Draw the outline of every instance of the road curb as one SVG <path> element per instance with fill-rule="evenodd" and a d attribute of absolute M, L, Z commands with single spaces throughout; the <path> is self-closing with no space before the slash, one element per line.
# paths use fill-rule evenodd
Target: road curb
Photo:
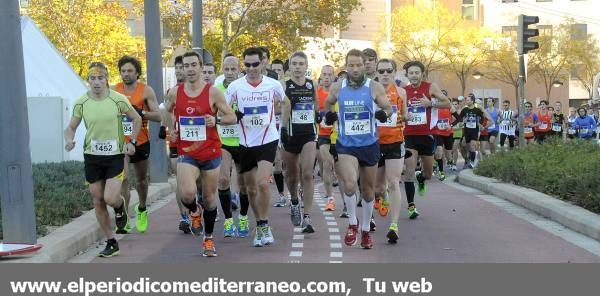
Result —
<path fill-rule="evenodd" d="M 600 216 L 592 212 L 550 196 L 531 189 L 505 183 L 496 179 L 479 176 L 474 174 L 472 170 L 462 170 L 457 177 L 458 182 L 463 185 L 474 188 L 504 199 L 528 209 L 542 216 L 550 219 L 563 225 L 568 228 L 600 241 Z"/>
<path fill-rule="evenodd" d="M 41 250 L 31 257 L 25 257 L 21 259 L 8 261 L 14 263 L 63 263 L 75 256 L 80 252 L 85 250 L 100 240 L 104 239 L 104 235 L 96 219 L 93 208 L 69 223 L 60 227 L 46 236 L 39 239 L 38 243 L 44 246 Z M 150 183 L 148 190 L 147 204 L 149 205 L 157 200 L 174 192 L 176 187 L 176 182 L 174 178 L 170 178 L 167 183 Z M 138 196 L 136 191 L 132 189 L 128 213 L 131 218 L 134 214 L 134 208 L 138 202 Z M 109 213 L 111 216 L 111 221 L 114 214 L 109 207 Z"/>

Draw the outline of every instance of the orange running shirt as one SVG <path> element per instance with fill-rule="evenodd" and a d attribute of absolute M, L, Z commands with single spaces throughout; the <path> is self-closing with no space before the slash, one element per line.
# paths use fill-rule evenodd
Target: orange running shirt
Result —
<path fill-rule="evenodd" d="M 319 87 L 316 92 L 319 104 L 319 112 L 322 112 L 324 108 L 325 102 L 328 96 L 328 91 L 324 89 L 326 88 L 320 87 Z M 325 128 L 324 119 L 320 125 L 318 125 L 319 131 L 317 136 L 329 138 L 332 132 L 332 128 L 330 127 L 326 127 Z"/>
<path fill-rule="evenodd" d="M 120 93 L 126 96 L 129 101 L 133 107 L 147 111 L 149 111 L 144 98 L 145 84 L 138 81 L 136 88 L 132 93 L 128 93 L 125 91 L 125 87 L 123 83 L 119 83 L 115 86 L 115 90 Z M 143 120 L 142 125 L 137 138 L 137 144 L 140 145 L 145 143 L 149 141 L 148 130 L 148 120 Z M 126 143 L 129 142 L 131 133 L 133 128 L 132 120 L 123 113 L 122 118 L 123 126 L 125 138 Z"/>
<path fill-rule="evenodd" d="M 393 112 L 390 116 L 386 122 L 382 123 L 377 120 L 378 130 L 378 134 L 379 144 L 390 144 L 404 141 L 403 128 L 402 124 L 403 120 L 402 116 L 403 114 L 404 100 L 398 93 L 397 88 L 395 84 L 391 84 L 386 90 L 386 94 L 389 100 Z"/>

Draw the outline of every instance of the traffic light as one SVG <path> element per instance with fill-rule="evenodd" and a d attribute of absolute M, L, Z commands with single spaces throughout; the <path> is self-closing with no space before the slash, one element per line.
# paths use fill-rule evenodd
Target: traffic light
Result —
<path fill-rule="evenodd" d="M 530 41 L 530 38 L 535 38 L 533 37 L 539 36 L 539 30 L 537 29 L 528 28 L 529 25 L 535 24 L 539 23 L 539 17 L 535 16 L 519 15 L 518 22 L 519 20 L 518 37 L 518 54 L 527 54 L 527 52 L 539 48 L 539 43 L 535 41 Z"/>

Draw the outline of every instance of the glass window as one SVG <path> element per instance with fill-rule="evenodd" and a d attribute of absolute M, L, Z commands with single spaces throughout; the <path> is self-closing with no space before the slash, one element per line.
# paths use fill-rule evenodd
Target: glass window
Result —
<path fill-rule="evenodd" d="M 573 24 L 572 27 L 573 30 L 572 35 L 572 39 L 575 40 L 583 40 L 587 38 L 587 24 Z"/>

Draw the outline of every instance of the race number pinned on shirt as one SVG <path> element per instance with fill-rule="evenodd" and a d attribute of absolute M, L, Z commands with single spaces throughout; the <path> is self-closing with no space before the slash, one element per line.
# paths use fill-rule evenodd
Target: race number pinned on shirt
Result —
<path fill-rule="evenodd" d="M 587 128 L 580 128 L 579 130 L 579 134 L 582 135 L 587 135 L 589 133 L 589 129 Z"/>
<path fill-rule="evenodd" d="M 527 134 L 532 133 L 533 131 L 532 127 L 524 127 L 524 133 Z"/>
<path fill-rule="evenodd" d="M 345 135 L 354 135 L 371 134 L 371 126 L 370 111 L 361 111 L 359 112 L 344 112 L 344 131 Z"/>
<path fill-rule="evenodd" d="M 475 117 L 468 117 L 467 120 L 466 124 L 466 128 L 473 129 L 477 127 L 477 123 Z"/>
<path fill-rule="evenodd" d="M 576 134 L 576 130 L 572 128 L 568 128 L 567 133 L 567 134 L 571 135 L 575 135 Z"/>
<path fill-rule="evenodd" d="M 377 121 L 377 125 L 380 127 L 396 127 L 397 125 L 398 112 L 398 108 L 397 105 L 392 105 L 392 114 L 387 118 L 386 122 L 383 122 Z"/>
<path fill-rule="evenodd" d="M 113 139 L 114 140 L 96 140 L 92 139 L 91 142 L 91 148 L 90 150 L 92 155 L 112 155 L 117 154 L 117 141 Z"/>
<path fill-rule="evenodd" d="M 125 136 L 130 136 L 132 135 L 133 125 L 133 121 L 127 115 L 123 114 L 122 117 L 122 121 L 123 131 Z"/>
<path fill-rule="evenodd" d="M 315 122 L 314 117 L 313 104 L 311 103 L 296 103 L 292 108 L 292 124 L 311 124 Z"/>
<path fill-rule="evenodd" d="M 552 131 L 556 132 L 560 132 L 562 131 L 562 127 L 561 123 L 553 123 L 552 126 Z"/>
<path fill-rule="evenodd" d="M 269 123 L 268 110 L 267 106 L 257 106 L 255 107 L 244 107 L 243 113 L 245 114 L 244 118 L 243 118 L 245 125 L 251 128 L 260 128 L 268 125 Z"/>
<path fill-rule="evenodd" d="M 206 141 L 206 125 L 204 116 L 193 116 L 185 117 L 181 116 L 179 120 L 180 132 L 180 136 L 181 140 L 188 141 Z"/>
<path fill-rule="evenodd" d="M 548 128 L 548 124 L 545 122 L 541 122 L 539 128 L 542 130 L 544 130 Z"/>
<path fill-rule="evenodd" d="M 427 123 L 427 118 L 426 111 L 425 107 L 421 106 L 414 106 L 412 107 L 408 107 L 410 115 L 409 119 L 410 118 L 407 123 L 409 125 L 422 125 Z"/>
<path fill-rule="evenodd" d="M 437 128 L 440 130 L 449 130 L 450 128 L 450 124 L 448 119 L 439 119 L 437 122 Z"/>
<path fill-rule="evenodd" d="M 491 124 L 488 128 L 488 130 L 494 130 L 496 127 L 495 121 L 494 123 L 493 120 Z"/>
<path fill-rule="evenodd" d="M 221 138 L 239 138 L 239 127 L 236 123 L 232 125 L 219 125 L 218 127 Z"/>

